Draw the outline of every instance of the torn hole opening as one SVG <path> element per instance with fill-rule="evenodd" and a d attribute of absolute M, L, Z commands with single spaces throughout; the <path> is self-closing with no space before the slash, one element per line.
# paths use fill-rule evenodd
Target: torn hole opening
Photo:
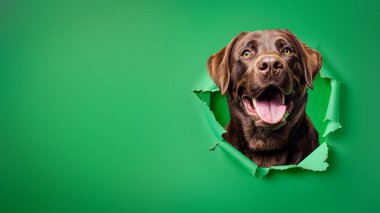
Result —
<path fill-rule="evenodd" d="M 285 170 L 293 168 L 298 168 L 315 171 L 323 171 L 327 169 L 328 165 L 326 161 L 328 154 L 328 147 L 326 142 L 329 134 L 333 132 L 337 129 L 341 128 L 339 121 L 339 84 L 327 71 L 322 69 L 320 74 L 316 78 L 313 83 L 314 85 L 314 89 L 308 91 L 308 99 L 306 112 L 313 124 L 319 134 L 319 147 L 305 158 L 297 165 L 287 165 L 264 167 L 259 167 L 250 159 L 229 144 L 220 136 L 226 131 L 220 130 L 220 126 L 224 129 L 230 120 L 229 110 L 226 96 L 222 96 L 220 92 L 215 85 L 211 86 L 209 85 L 204 88 L 210 88 L 193 91 L 203 103 L 203 105 L 209 109 L 210 115 L 216 121 L 212 124 L 215 126 L 219 126 L 219 130 L 217 138 L 221 140 L 216 142 L 212 150 L 215 151 L 222 150 L 227 153 L 242 165 L 251 173 L 257 177 L 263 177 L 271 171 L 269 170 Z M 211 81 L 209 84 L 213 84 Z"/>

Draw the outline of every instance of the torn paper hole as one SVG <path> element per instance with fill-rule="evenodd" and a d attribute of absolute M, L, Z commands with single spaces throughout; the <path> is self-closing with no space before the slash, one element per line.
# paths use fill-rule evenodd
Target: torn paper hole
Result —
<path fill-rule="evenodd" d="M 268 168 L 260 167 L 236 149 L 222 138 L 222 134 L 226 131 L 224 128 L 229 121 L 229 114 L 226 97 L 221 95 L 219 89 L 205 73 L 205 78 L 200 87 L 193 91 L 201 101 L 200 104 L 205 113 L 204 113 L 215 136 L 216 140 L 213 146 L 208 148 L 212 151 L 224 151 L 230 159 L 237 161 L 241 165 L 248 171 L 257 177 L 264 177 L 272 170 L 285 170 L 293 168 L 297 168 L 314 171 L 325 171 L 329 165 L 326 161 L 328 157 L 328 136 L 335 131 L 342 127 L 339 121 L 339 96 L 340 88 L 339 83 L 326 68 L 322 68 L 319 74 L 313 83 L 314 89 L 308 91 L 309 97 L 306 111 L 312 122 L 319 133 L 319 147 L 315 150 L 307 157 L 297 165 L 272 166 Z"/>

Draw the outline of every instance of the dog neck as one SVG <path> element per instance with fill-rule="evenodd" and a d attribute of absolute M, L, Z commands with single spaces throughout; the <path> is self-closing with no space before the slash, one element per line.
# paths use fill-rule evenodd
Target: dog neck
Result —
<path fill-rule="evenodd" d="M 287 119 L 287 123 L 283 126 L 277 129 L 272 130 L 256 127 L 253 120 L 242 112 L 241 108 L 229 98 L 228 99 L 231 120 L 230 121 L 226 128 L 227 132 L 222 136 L 230 143 L 241 152 L 260 166 L 265 167 L 271 165 L 281 165 L 288 164 L 288 162 L 293 162 L 296 160 L 289 159 L 296 157 L 300 143 L 306 140 L 303 136 L 308 135 L 315 135 L 316 133 L 315 129 L 309 125 L 309 120 L 305 113 L 307 94 L 299 100 L 302 100 L 294 104 L 297 110 L 299 111 L 290 113 Z M 311 130 L 313 134 L 308 134 Z M 299 158 L 303 156 L 298 156 Z"/>

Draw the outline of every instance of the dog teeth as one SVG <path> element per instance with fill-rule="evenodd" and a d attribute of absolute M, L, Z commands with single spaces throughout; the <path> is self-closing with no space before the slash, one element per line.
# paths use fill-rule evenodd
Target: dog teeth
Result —
<path fill-rule="evenodd" d="M 281 100 L 282 104 L 285 104 L 285 97 L 283 93 L 281 96 Z"/>
<path fill-rule="evenodd" d="M 252 98 L 252 102 L 254 107 L 256 107 L 256 99 L 254 98 Z"/>

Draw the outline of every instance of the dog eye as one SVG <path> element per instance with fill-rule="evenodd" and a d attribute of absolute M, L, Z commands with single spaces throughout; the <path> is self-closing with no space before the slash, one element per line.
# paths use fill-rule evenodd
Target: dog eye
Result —
<path fill-rule="evenodd" d="M 243 50 L 242 57 L 246 59 L 247 59 L 251 58 L 252 54 L 249 50 L 245 50 L 244 52 Z"/>
<path fill-rule="evenodd" d="M 290 55 L 292 53 L 292 49 L 288 47 L 285 47 L 283 51 L 284 54 L 286 55 Z"/>

